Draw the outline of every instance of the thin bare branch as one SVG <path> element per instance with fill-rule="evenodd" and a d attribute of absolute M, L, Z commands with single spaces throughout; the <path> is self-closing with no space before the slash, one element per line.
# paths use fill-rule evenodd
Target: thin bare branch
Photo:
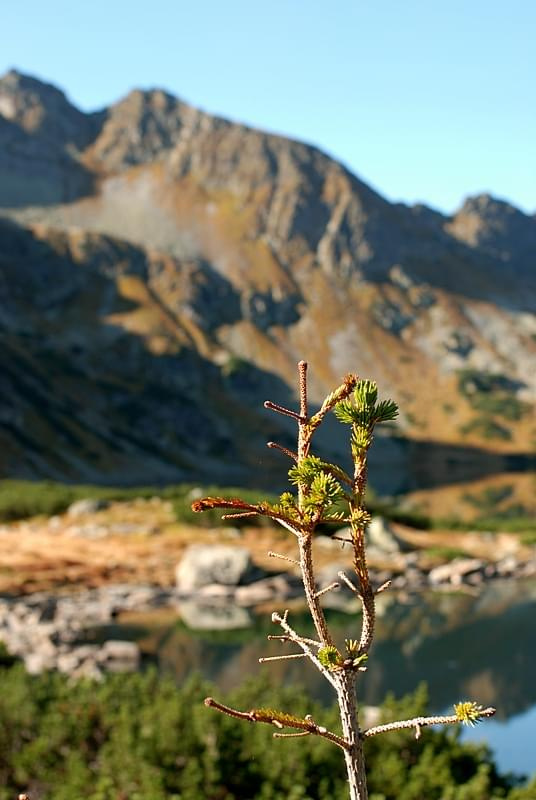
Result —
<path fill-rule="evenodd" d="M 328 412 L 337 404 L 348 397 L 355 387 L 359 379 L 357 375 L 347 374 L 343 380 L 343 382 L 340 386 L 327 396 L 318 412 L 311 418 L 310 423 L 313 430 L 318 427 Z"/>
<path fill-rule="evenodd" d="M 269 634 L 267 637 L 268 640 L 291 641 L 298 641 L 298 639 L 308 645 L 315 647 L 319 650 L 322 646 L 322 643 L 318 641 L 305 637 L 301 637 L 296 633 L 297 638 L 293 639 L 288 635 L 273 635 Z"/>
<path fill-rule="evenodd" d="M 329 740 L 344 750 L 348 749 L 348 742 L 340 736 L 317 724 L 309 714 L 305 719 L 271 709 L 253 709 L 247 712 L 242 712 L 220 703 L 209 696 L 204 702 L 206 706 L 214 708 L 219 711 L 233 717 L 253 722 L 260 722 L 273 725 L 281 730 L 285 727 L 294 728 L 306 733 L 320 736 Z"/>
<path fill-rule="evenodd" d="M 287 621 L 288 609 L 282 617 L 275 611 L 272 615 L 272 621 L 280 625 L 283 630 L 288 634 L 290 640 L 298 644 L 304 652 L 333 687 L 337 690 L 337 684 L 335 678 L 321 663 L 311 650 L 309 644 L 293 630 Z"/>
<path fill-rule="evenodd" d="M 297 528 L 297 523 L 292 522 L 282 517 L 278 517 L 274 516 L 273 518 L 283 527 L 287 530 L 294 534 L 295 536 L 299 537 L 302 531 L 298 526 Z"/>
<path fill-rule="evenodd" d="M 281 452 L 291 458 L 292 460 L 297 461 L 298 459 L 298 454 L 295 452 L 273 441 L 267 442 L 267 447 L 271 449 L 275 449 Z"/>
<path fill-rule="evenodd" d="M 287 660 L 307 657 L 307 654 L 304 652 L 300 653 L 281 655 L 269 657 L 260 657 L 258 660 L 259 663 L 271 662 L 272 661 Z"/>
<path fill-rule="evenodd" d="M 339 541 L 343 544 L 343 548 L 345 544 L 352 544 L 352 540 L 347 538 L 339 537 L 336 534 L 330 537 L 334 540 Z"/>
<path fill-rule="evenodd" d="M 298 413 L 270 401 L 264 401 L 264 407 L 275 412 L 292 418 L 298 422 L 305 421 Z"/>
<path fill-rule="evenodd" d="M 316 596 L 317 598 L 322 596 L 330 591 L 340 588 L 340 584 L 337 582 L 333 582 L 324 588 L 316 592 Z"/>
<path fill-rule="evenodd" d="M 377 595 L 388 589 L 391 585 L 393 581 L 389 579 L 380 585 L 376 590 L 375 594 Z"/>
<path fill-rule="evenodd" d="M 251 712 L 242 712 L 227 706 L 215 700 L 211 697 L 206 697 L 203 704 L 208 707 L 214 708 L 221 712 L 233 717 L 249 721 L 254 721 Z"/>
<path fill-rule="evenodd" d="M 411 728 L 420 728 L 433 725 L 452 724 L 458 724 L 463 721 L 455 714 L 451 715 L 447 715 L 423 717 L 418 717 L 406 720 L 398 721 L 375 726 L 363 731 L 361 735 L 365 738 L 388 732 Z M 496 713 L 496 709 L 492 707 L 488 707 L 480 710 L 478 714 L 478 718 L 487 718 L 492 716 Z"/>
<path fill-rule="evenodd" d="M 307 371 L 308 365 L 306 361 L 301 360 L 298 364 L 299 385 L 300 407 L 300 416 L 302 420 L 307 420 L 308 414 L 307 380 Z"/>
<path fill-rule="evenodd" d="M 254 517 L 259 515 L 259 511 L 246 511 L 244 512 L 240 512 L 221 515 L 221 519 L 224 520 L 237 519 Z"/>
<path fill-rule="evenodd" d="M 297 535 L 300 533 L 299 529 L 295 527 L 296 523 L 271 507 L 269 503 L 251 504 L 239 498 L 212 497 L 210 496 L 193 501 L 191 506 L 192 510 L 197 513 L 218 508 L 227 509 L 234 509 L 233 513 L 223 516 L 223 518 L 230 518 L 234 516 L 265 516 L 275 520 Z"/>
<path fill-rule="evenodd" d="M 299 561 L 293 558 L 283 554 L 277 553 L 273 551 L 268 551 L 267 555 L 270 557 L 277 558 L 281 559 L 299 566 Z"/>
<path fill-rule="evenodd" d="M 341 579 L 351 590 L 354 593 L 358 596 L 360 596 L 360 592 L 358 588 L 353 584 L 343 571 L 338 571 L 338 575 Z"/>

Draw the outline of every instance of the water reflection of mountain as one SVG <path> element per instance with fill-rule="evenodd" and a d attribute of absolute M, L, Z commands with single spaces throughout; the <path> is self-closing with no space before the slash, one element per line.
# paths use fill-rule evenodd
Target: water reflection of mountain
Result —
<path fill-rule="evenodd" d="M 536 608 L 536 586 L 524 583 L 505 582 L 491 584 L 481 596 L 445 595 L 430 599 L 430 605 L 418 604 L 409 609 L 398 606 L 391 607 L 378 631 L 378 639 L 371 659 L 373 663 L 363 682 L 364 697 L 367 703 L 377 704 L 391 687 L 398 693 L 410 691 L 421 680 L 427 681 L 433 706 L 442 709 L 456 699 L 473 698 L 486 705 L 497 706 L 499 717 L 510 717 L 536 704 L 536 687 L 534 680 L 536 665 L 536 638 L 533 633 Z"/>
<path fill-rule="evenodd" d="M 533 452 L 517 453 L 496 452 L 473 446 L 466 446 L 430 440 L 416 440 L 393 436 L 389 437 L 379 436 L 370 459 L 370 476 L 372 484 L 377 492 L 385 495 L 402 494 L 419 489 L 426 489 L 466 482 L 503 473 L 513 475 L 536 471 L 536 457 Z"/>
<path fill-rule="evenodd" d="M 536 704 L 536 638 L 533 633 L 536 605 L 536 583 L 507 581 L 492 583 L 477 597 L 464 594 L 436 594 L 410 600 L 404 605 L 386 594 L 368 670 L 360 687 L 361 698 L 367 704 L 377 705 L 391 689 L 398 695 L 413 690 L 420 681 L 426 680 L 429 686 L 432 709 L 442 709 L 459 699 L 472 698 L 484 704 L 497 705 L 499 717 L 510 717 Z M 281 644 L 265 640 L 274 627 L 267 617 L 258 617 L 250 629 L 213 632 L 190 631 L 180 622 L 153 625 L 146 619 L 144 649 L 152 653 L 162 671 L 172 673 L 180 683 L 197 670 L 224 690 L 240 684 L 247 675 L 268 672 L 278 682 L 304 684 L 317 698 L 332 701 L 331 689 L 313 668 L 301 661 L 283 661 L 261 666 L 257 663 L 260 656 L 276 655 L 281 652 Z M 352 634 L 350 617 L 339 613 L 330 616 L 333 627 L 340 639 Z M 292 616 L 296 628 L 305 634 L 311 633 L 306 616 L 295 612 Z"/>

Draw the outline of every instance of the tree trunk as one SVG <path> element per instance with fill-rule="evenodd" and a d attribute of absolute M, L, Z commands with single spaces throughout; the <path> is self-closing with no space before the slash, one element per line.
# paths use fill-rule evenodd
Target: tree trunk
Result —
<path fill-rule="evenodd" d="M 342 725 L 343 737 L 350 743 L 350 747 L 344 752 L 349 784 L 349 800 L 367 800 L 368 796 L 363 748 L 363 740 L 360 733 L 357 710 L 357 701 L 355 691 L 355 674 L 346 670 L 339 677 L 337 693 Z"/>

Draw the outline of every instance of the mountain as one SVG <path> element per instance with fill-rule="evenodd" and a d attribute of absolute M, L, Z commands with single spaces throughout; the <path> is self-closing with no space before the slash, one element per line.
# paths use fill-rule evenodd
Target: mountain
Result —
<path fill-rule="evenodd" d="M 536 356 L 536 219 L 491 196 L 471 197 L 451 219 L 426 207 L 389 203 L 333 159 L 313 147 L 213 117 L 160 90 L 134 91 L 111 107 L 89 115 L 77 110 L 60 90 L 13 71 L 0 79 L 0 335 L 3 341 L 2 406 L 3 473 L 129 483 L 207 477 L 232 482 L 273 483 L 277 462 L 261 449 L 264 440 L 278 434 L 290 442 L 290 429 L 259 406 L 265 398 L 293 402 L 296 362 L 302 357 L 310 362 L 312 400 L 317 401 L 349 370 L 378 380 L 382 394 L 393 396 L 403 408 L 397 436 L 382 440 L 380 460 L 410 461 L 414 475 L 432 449 L 444 465 L 483 452 L 482 462 L 500 469 L 501 459 L 528 456 L 535 444 Z"/>

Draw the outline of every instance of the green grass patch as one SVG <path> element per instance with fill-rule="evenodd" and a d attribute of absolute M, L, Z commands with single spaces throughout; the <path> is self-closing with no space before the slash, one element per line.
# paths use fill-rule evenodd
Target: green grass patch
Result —
<path fill-rule="evenodd" d="M 467 552 L 460 548 L 444 546 L 435 546 L 433 547 L 429 547 L 422 551 L 431 557 L 439 559 L 443 561 L 451 561 L 457 558 L 463 558 L 467 557 Z"/>
<path fill-rule="evenodd" d="M 7 522 L 39 515 L 50 516 L 64 512 L 71 504 L 80 499 L 102 499 L 110 501 L 127 501 L 139 498 L 148 499 L 155 496 L 171 501 L 177 521 L 202 527 L 215 527 L 221 524 L 222 510 L 215 510 L 202 513 L 194 513 L 191 509 L 191 504 L 194 499 L 205 496 L 239 497 L 253 503 L 263 499 L 276 502 L 278 498 L 255 490 L 211 485 L 203 486 L 196 484 L 180 484 L 164 487 L 105 487 L 89 485 L 70 485 L 50 481 L 38 482 L 18 480 L 2 480 L 0 484 L 0 522 Z M 247 524 L 255 524 L 255 518 L 250 518 Z M 229 524 L 241 524 L 238 520 Z"/>
<path fill-rule="evenodd" d="M 37 482 L 7 479 L 0 481 L 0 521 L 5 522 L 40 515 L 50 516 L 64 512 L 73 502 L 82 499 L 103 499 L 111 501 L 130 500 L 137 498 L 149 498 L 156 495 L 163 498 L 171 499 L 184 492 L 189 491 L 191 487 L 168 487 L 164 489 L 152 487 L 121 488 L 66 484 L 49 481 Z"/>

